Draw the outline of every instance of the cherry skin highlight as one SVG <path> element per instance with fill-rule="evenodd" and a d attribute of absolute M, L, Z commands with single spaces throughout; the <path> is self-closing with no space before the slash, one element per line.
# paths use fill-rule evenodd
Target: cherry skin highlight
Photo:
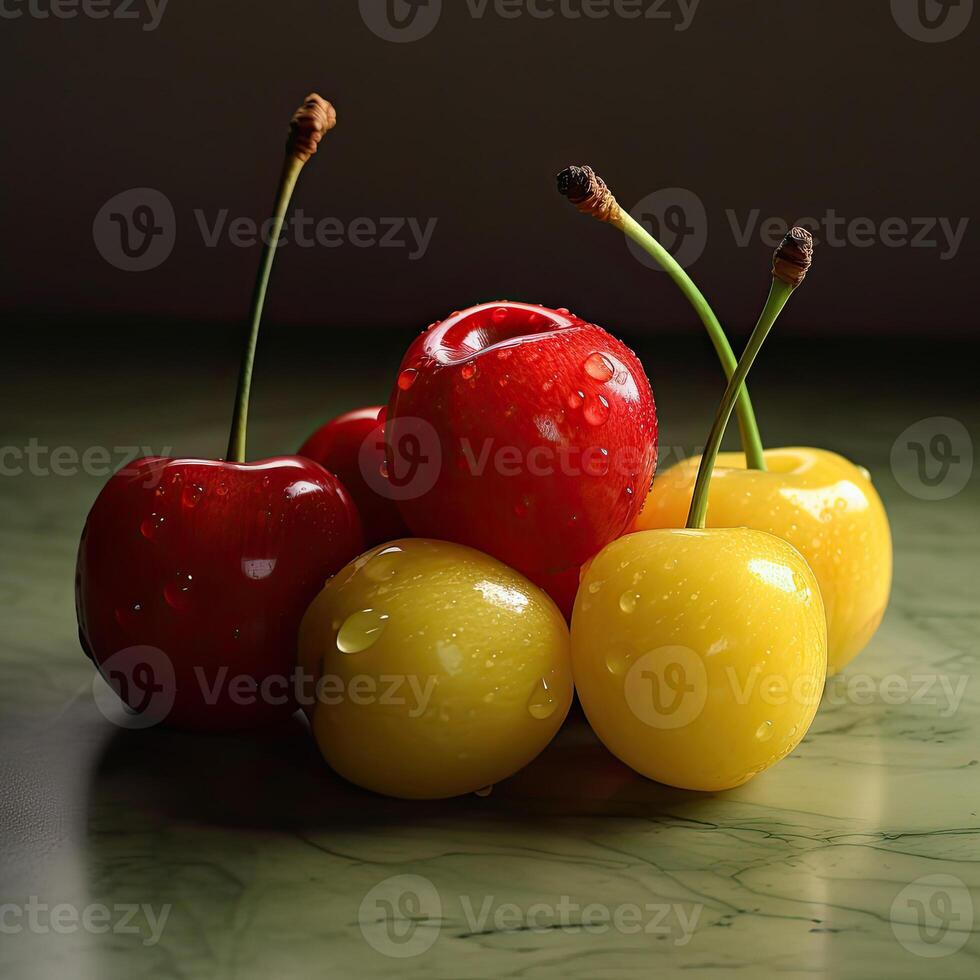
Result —
<path fill-rule="evenodd" d="M 250 464 L 154 457 L 138 460 L 109 480 L 90 511 L 79 549 L 76 582 L 76 602 L 81 642 L 108 682 L 133 711 L 165 709 L 159 720 L 178 728 L 224 730 L 259 726 L 283 719 L 295 710 L 292 678 L 300 620 L 326 580 L 363 549 L 357 513 L 345 489 L 335 477 L 310 460 L 284 456 Z M 148 665 L 119 652 L 147 646 L 160 651 Z M 269 680 L 268 695 L 247 688 Z"/>
<path fill-rule="evenodd" d="M 356 505 L 360 515 L 366 548 L 410 535 L 395 502 L 383 493 L 387 485 L 382 473 L 385 456 L 383 406 L 369 406 L 345 413 L 324 424 L 311 435 L 299 450 L 298 455 L 314 460 L 339 478 Z"/>
<path fill-rule="evenodd" d="M 657 419 L 653 395 L 643 367 L 630 349 L 601 328 L 567 312 L 524 303 L 500 302 L 477 305 L 431 327 L 414 342 L 405 356 L 390 402 L 386 423 L 389 477 L 398 489 L 398 507 L 414 534 L 453 541 L 484 551 L 516 569 L 550 593 L 565 614 L 570 614 L 581 565 L 630 527 L 652 482 L 656 461 Z"/>

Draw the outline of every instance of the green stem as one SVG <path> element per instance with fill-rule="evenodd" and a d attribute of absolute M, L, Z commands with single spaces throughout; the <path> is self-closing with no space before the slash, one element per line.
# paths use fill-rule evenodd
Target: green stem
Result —
<path fill-rule="evenodd" d="M 290 200 L 299 174 L 305 161 L 291 154 L 286 157 L 281 174 L 278 192 L 273 212 L 273 221 L 270 234 L 264 243 L 261 261 L 252 297 L 250 324 L 240 370 L 231 430 L 226 458 L 230 462 L 245 463 L 246 435 L 251 381 L 261 319 L 272 267 Z"/>
<path fill-rule="evenodd" d="M 730 380 L 724 396 L 719 407 L 701 460 L 686 526 L 691 529 L 703 529 L 706 523 L 710 481 L 724 434 L 740 391 L 756 357 L 768 334 L 793 291 L 793 287 L 774 278 L 765 307 Z"/>
<path fill-rule="evenodd" d="M 691 278 L 667 250 L 640 224 L 624 211 L 620 210 L 620 217 L 610 222 L 661 265 L 697 313 L 707 331 L 727 378 L 731 379 L 736 369 L 737 361 L 724 330 L 706 299 Z M 738 393 L 737 413 L 742 445 L 748 469 L 766 470 L 763 448 L 753 408 L 747 388 L 743 385 Z"/>

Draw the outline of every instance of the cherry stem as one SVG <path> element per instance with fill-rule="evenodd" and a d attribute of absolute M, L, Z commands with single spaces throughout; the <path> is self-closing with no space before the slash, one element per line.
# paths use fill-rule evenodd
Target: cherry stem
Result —
<path fill-rule="evenodd" d="M 231 462 L 245 463 L 246 437 L 251 381 L 260 325 L 272 268 L 287 210 L 300 172 L 305 164 L 317 150 L 320 140 L 336 123 L 336 113 L 332 105 L 316 93 L 310 93 L 292 116 L 284 161 L 273 211 L 271 231 L 264 242 L 263 250 L 252 298 L 250 321 L 241 366 L 226 459 Z"/>
<path fill-rule="evenodd" d="M 673 257 L 644 227 L 621 208 L 619 214 L 610 221 L 663 268 L 693 308 L 703 323 L 728 380 L 732 378 L 736 369 L 737 361 L 724 329 L 703 294 L 681 265 Z M 738 390 L 736 407 L 741 440 L 748 469 L 766 470 L 763 446 L 748 390 L 744 385 Z"/>
<path fill-rule="evenodd" d="M 774 277 L 765 307 L 741 357 L 737 363 L 717 412 L 700 464 L 686 526 L 690 529 L 704 529 L 706 522 L 710 482 L 723 437 L 741 389 L 756 357 L 771 329 L 793 291 L 794 286 Z"/>
<path fill-rule="evenodd" d="M 272 228 L 264 243 L 261 261 L 252 297 L 250 323 L 240 370 L 231 430 L 226 459 L 231 462 L 245 463 L 246 437 L 251 381 L 260 325 L 271 272 L 286 214 L 296 182 L 305 161 L 291 155 L 284 160 L 276 201 L 274 206 Z"/>

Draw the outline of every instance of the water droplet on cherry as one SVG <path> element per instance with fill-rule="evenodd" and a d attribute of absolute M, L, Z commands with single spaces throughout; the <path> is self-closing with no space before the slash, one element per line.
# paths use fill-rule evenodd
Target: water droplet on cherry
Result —
<path fill-rule="evenodd" d="M 164 599 L 174 610 L 183 611 L 189 608 L 192 600 L 191 591 L 193 583 L 193 576 L 188 573 L 177 572 L 175 579 L 167 584 L 164 589 Z"/>
<path fill-rule="evenodd" d="M 348 617 L 341 626 L 337 635 L 336 644 L 339 651 L 346 654 L 353 654 L 361 652 L 372 646 L 381 635 L 389 618 L 387 614 L 369 608 L 354 613 Z"/>
<path fill-rule="evenodd" d="M 199 504 L 205 492 L 204 488 L 197 484 L 188 484 L 183 489 L 181 497 L 181 501 L 183 506 L 188 509 L 193 509 Z M 269 480 L 266 476 L 265 481 Z"/>
<path fill-rule="evenodd" d="M 508 317 L 508 310 L 502 307 L 498 307 L 492 311 L 491 318 L 494 323 L 503 323 Z"/>
<path fill-rule="evenodd" d="M 585 361 L 583 366 L 586 373 L 595 380 L 604 383 L 610 380 L 613 376 L 615 372 L 615 368 L 609 358 L 599 352 L 593 352 Z"/>
<path fill-rule="evenodd" d="M 628 654 L 621 647 L 613 646 L 606 651 L 605 658 L 605 664 L 608 671 L 614 675 L 619 676 L 625 673 L 628 662 Z"/>
<path fill-rule="evenodd" d="M 608 420 L 609 412 L 609 406 L 608 401 L 601 395 L 599 396 L 590 396 L 586 402 L 583 414 L 587 422 L 592 425 L 596 426 L 604 424 Z"/>
<path fill-rule="evenodd" d="M 414 368 L 406 368 L 398 375 L 397 384 L 400 390 L 406 391 L 412 387 L 416 380 L 418 375 L 418 370 Z"/>
<path fill-rule="evenodd" d="M 114 613 L 117 623 L 125 629 L 131 629 L 137 625 L 142 608 L 141 603 L 135 603 L 130 606 L 117 608 Z"/>
<path fill-rule="evenodd" d="M 461 370 L 461 374 L 464 380 L 470 380 L 475 378 L 478 373 L 478 369 L 475 363 L 469 362 L 464 364 Z"/>
<path fill-rule="evenodd" d="M 577 409 L 584 403 L 585 397 L 583 392 L 578 390 L 569 394 L 567 401 L 569 408 L 573 409 Z"/>
<path fill-rule="evenodd" d="M 552 716 L 557 708 L 557 704 L 546 680 L 541 678 L 532 692 L 527 705 L 528 710 L 532 717 L 538 720 L 543 720 Z"/>
<path fill-rule="evenodd" d="M 165 522 L 164 516 L 156 513 L 152 513 L 146 518 L 142 522 L 140 526 L 140 532 L 144 538 L 151 541 L 155 540 L 157 534 Z"/>
<path fill-rule="evenodd" d="M 619 606 L 622 612 L 626 614 L 631 614 L 635 611 L 639 597 L 637 593 L 629 589 L 621 595 L 619 602 Z"/>

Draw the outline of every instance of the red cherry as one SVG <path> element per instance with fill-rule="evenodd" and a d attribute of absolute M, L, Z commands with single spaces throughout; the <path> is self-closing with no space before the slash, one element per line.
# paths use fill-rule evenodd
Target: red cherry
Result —
<path fill-rule="evenodd" d="M 379 406 L 371 406 L 348 412 L 323 425 L 310 436 L 300 449 L 298 455 L 314 460 L 336 475 L 351 495 L 360 513 L 366 548 L 410 535 L 394 501 L 377 491 L 386 484 L 380 473 L 385 459 L 383 409 Z M 366 473 L 373 479 L 367 480 Z"/>
<path fill-rule="evenodd" d="M 146 724 L 165 720 L 180 727 L 222 729 L 252 726 L 286 716 L 296 708 L 293 671 L 300 618 L 325 581 L 363 548 L 356 507 L 339 481 L 316 462 L 296 456 L 245 463 L 247 425 L 252 372 L 264 302 L 278 241 L 295 183 L 323 135 L 337 122 L 332 105 L 311 93 L 293 117 L 271 223 L 259 267 L 239 377 L 226 463 L 212 460 L 144 458 L 111 478 L 94 504 L 82 534 L 76 574 L 76 602 L 81 643 L 114 690 Z"/>
<path fill-rule="evenodd" d="M 308 605 L 330 577 L 363 549 L 355 507 L 340 482 L 316 463 L 295 457 L 282 457 L 249 464 L 158 457 L 138 460 L 109 480 L 91 509 L 79 549 L 76 597 L 81 642 L 112 687 L 132 709 L 159 713 L 158 721 L 189 729 L 229 729 L 255 726 L 283 718 L 295 710 L 293 673 L 299 624 Z M 148 660 L 126 654 L 135 647 L 157 648 Z"/>
<path fill-rule="evenodd" d="M 499 558 L 545 587 L 566 613 L 570 612 L 580 565 L 629 528 L 652 481 L 656 461 L 657 423 L 655 404 L 646 374 L 633 352 L 601 328 L 567 312 L 522 303 L 498 302 L 473 307 L 429 328 L 409 347 L 391 397 L 386 424 L 389 478 L 399 487 L 398 506 L 415 535 L 445 538 L 475 547 Z"/>

